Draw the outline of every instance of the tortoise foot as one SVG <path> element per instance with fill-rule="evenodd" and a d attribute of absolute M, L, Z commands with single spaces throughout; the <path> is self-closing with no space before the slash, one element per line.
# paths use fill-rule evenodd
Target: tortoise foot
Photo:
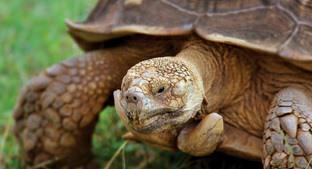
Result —
<path fill-rule="evenodd" d="M 269 115 L 266 122 L 264 136 L 263 135 L 264 143 L 264 156 L 263 160 L 264 164 L 264 168 L 268 169 L 273 168 L 295 168 L 312 169 L 312 105 L 311 96 L 309 96 L 305 90 L 288 88 L 290 89 L 285 89 L 278 93 L 276 98 L 273 104 Z"/>

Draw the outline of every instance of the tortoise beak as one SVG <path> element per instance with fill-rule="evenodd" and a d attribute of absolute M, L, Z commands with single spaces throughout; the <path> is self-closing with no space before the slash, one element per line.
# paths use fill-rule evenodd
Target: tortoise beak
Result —
<path fill-rule="evenodd" d="M 123 95 L 124 93 L 121 92 L 121 90 L 117 90 L 113 92 L 114 98 L 115 108 L 118 114 L 123 121 L 127 123 L 124 124 L 127 124 L 134 120 L 135 116 L 138 121 L 141 118 L 138 118 L 141 111 L 140 108 L 140 106 L 135 104 L 131 102 L 129 102 L 129 98 L 127 100 L 126 96 L 127 97 L 131 97 L 131 95 L 129 96 L 128 91 L 125 93 L 125 97 L 124 98 Z M 138 96 L 134 96 L 138 98 L 140 97 Z"/>
<path fill-rule="evenodd" d="M 120 90 L 116 90 L 115 92 L 114 90 L 113 96 L 114 94 L 114 98 L 115 108 L 119 116 L 122 120 L 125 123 L 123 124 L 128 124 L 128 119 L 129 119 L 126 114 L 126 112 L 122 105 L 121 104 L 121 92 Z"/>

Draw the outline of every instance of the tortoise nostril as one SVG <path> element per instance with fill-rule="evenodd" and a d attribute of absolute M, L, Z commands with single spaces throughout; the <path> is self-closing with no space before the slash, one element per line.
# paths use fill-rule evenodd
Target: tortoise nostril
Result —
<path fill-rule="evenodd" d="M 129 92 L 129 93 L 126 94 L 126 98 L 125 96 L 127 102 L 130 103 L 135 103 L 135 104 L 139 102 L 140 101 L 139 98 L 141 97 L 137 96 L 137 94 Z"/>

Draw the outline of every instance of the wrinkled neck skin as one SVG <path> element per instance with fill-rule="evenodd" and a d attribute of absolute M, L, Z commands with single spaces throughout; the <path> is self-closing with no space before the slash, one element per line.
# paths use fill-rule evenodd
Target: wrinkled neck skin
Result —
<path fill-rule="evenodd" d="M 245 57 L 245 52 L 237 48 L 227 45 L 219 44 L 217 43 L 205 42 L 201 40 L 194 40 L 187 43 L 186 44 L 184 49 L 177 55 L 177 59 L 182 61 L 189 66 L 195 75 L 199 75 L 196 77 L 203 91 L 204 99 L 203 107 L 204 106 L 205 113 L 217 112 L 221 109 L 233 103 L 237 100 L 239 96 L 243 95 L 244 90 L 249 87 L 248 86 L 251 75 L 251 71 L 252 61 L 247 57 Z"/>

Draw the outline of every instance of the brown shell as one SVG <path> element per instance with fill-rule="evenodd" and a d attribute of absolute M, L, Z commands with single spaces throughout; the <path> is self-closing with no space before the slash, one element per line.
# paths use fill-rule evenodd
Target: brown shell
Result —
<path fill-rule="evenodd" d="M 203 38 L 214 41 L 228 43 L 280 55 L 282 57 L 303 62 L 309 61 L 308 63 L 312 62 L 312 0 L 100 0 L 85 22 L 81 23 L 74 23 L 68 20 L 69 32 L 83 49 L 88 50 L 92 49 L 92 45 L 110 39 L 130 34 L 138 33 L 152 35 L 179 35 L 188 34 L 194 32 Z"/>

